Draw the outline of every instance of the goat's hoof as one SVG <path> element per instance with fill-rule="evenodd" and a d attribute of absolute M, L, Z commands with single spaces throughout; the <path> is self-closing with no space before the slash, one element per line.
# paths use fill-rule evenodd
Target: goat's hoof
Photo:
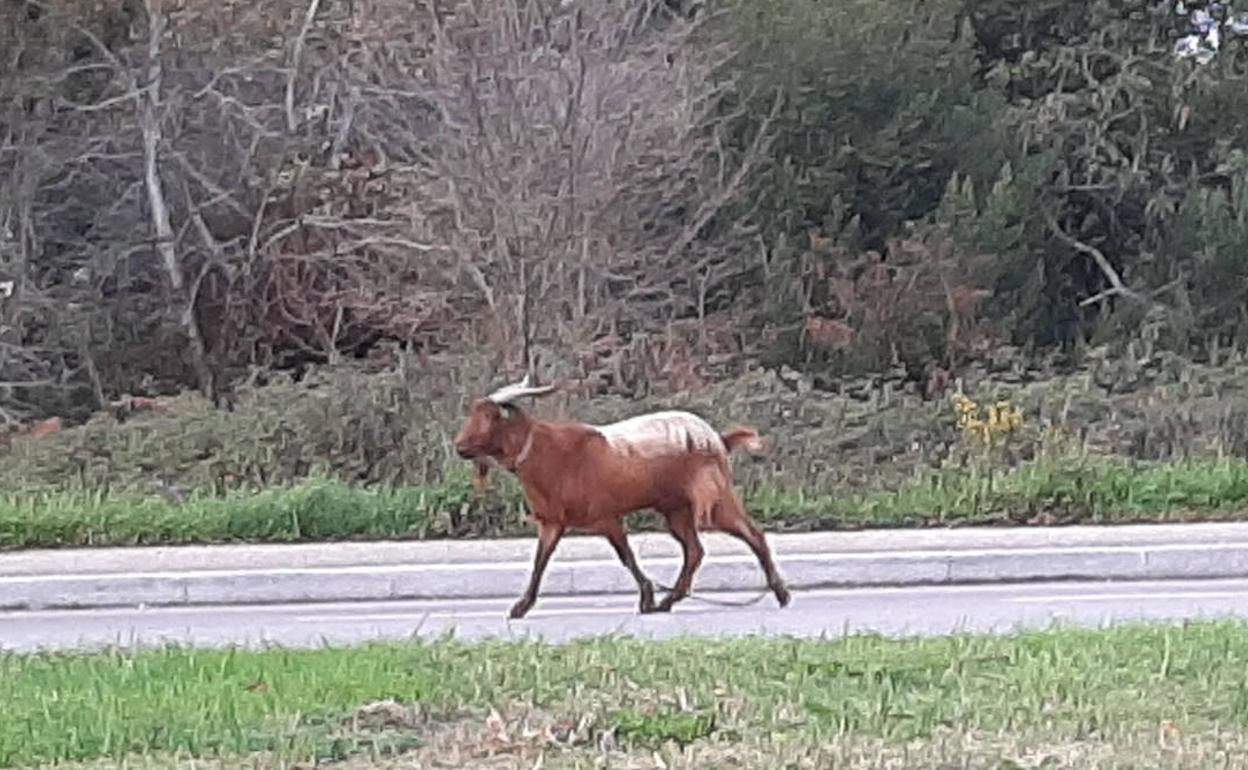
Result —
<path fill-rule="evenodd" d="M 508 615 L 509 619 L 518 619 L 522 618 L 528 613 L 532 606 L 532 602 L 522 600 L 515 603 L 510 610 Z"/>
<path fill-rule="evenodd" d="M 783 584 L 773 589 L 778 603 L 781 608 L 788 606 L 791 601 L 791 595 L 788 589 Z"/>

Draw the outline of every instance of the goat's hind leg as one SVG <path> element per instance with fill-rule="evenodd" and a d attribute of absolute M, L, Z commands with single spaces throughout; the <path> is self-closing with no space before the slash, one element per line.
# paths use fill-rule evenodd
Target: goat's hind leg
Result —
<path fill-rule="evenodd" d="M 622 524 L 617 520 L 612 519 L 598 524 L 594 529 L 609 541 L 623 564 L 629 571 L 638 585 L 640 596 L 639 610 L 643 613 L 655 612 L 654 586 L 652 582 L 642 571 L 629 544 Z"/>
<path fill-rule="evenodd" d="M 726 533 L 746 543 L 756 556 L 765 574 L 768 586 L 772 591 L 781 607 L 787 606 L 791 600 L 790 592 L 779 574 L 762 531 L 750 520 L 739 498 L 733 489 L 726 489 L 715 506 L 712 517 L 711 528 Z"/>

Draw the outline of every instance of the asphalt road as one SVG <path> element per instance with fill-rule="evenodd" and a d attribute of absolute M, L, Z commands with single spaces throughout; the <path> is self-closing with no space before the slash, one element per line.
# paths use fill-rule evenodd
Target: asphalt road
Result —
<path fill-rule="evenodd" d="M 505 619 L 510 600 L 421 601 L 33 611 L 0 613 L 0 649 L 19 651 L 176 642 L 207 646 L 274 643 L 289 646 L 344 645 L 372 639 L 438 636 L 452 629 L 461 638 L 537 636 L 552 641 L 612 633 L 661 638 L 687 634 L 727 636 L 751 635 L 837 636 L 847 631 L 872 631 L 892 636 L 941 634 L 958 631 L 999 632 L 1046 626 L 1055 621 L 1093 626 L 1135 619 L 1167 620 L 1227 616 L 1248 617 L 1248 580 L 1053 583 L 811 590 L 796 593 L 790 607 L 779 610 L 770 594 L 751 606 L 726 607 L 690 598 L 668 615 L 638 615 L 632 596 L 546 597 L 520 622 Z M 735 602 L 749 601 L 758 593 L 704 594 L 707 599 Z"/>

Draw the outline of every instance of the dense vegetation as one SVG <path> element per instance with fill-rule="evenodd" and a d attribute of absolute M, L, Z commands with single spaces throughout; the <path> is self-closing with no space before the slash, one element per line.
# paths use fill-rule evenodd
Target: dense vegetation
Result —
<path fill-rule="evenodd" d="M 1177 59 L 1170 51 L 1185 18 L 1155 11 L 1158 3 L 1118 1 L 880 0 L 759 0 L 614 7 L 611 3 L 430 2 L 403 14 L 385 1 L 239 4 L 129 0 L 116 4 L 11 2 L 4 11 L 1 81 L 0 276 L 15 284 L 0 306 L 0 398 L 8 418 L 87 413 L 120 394 L 200 385 L 221 391 L 249 368 L 334 360 L 396 342 L 430 353 L 491 345 L 514 366 L 524 331 L 568 375 L 583 349 L 627 358 L 647 378 L 735 351 L 836 372 L 957 365 L 1003 343 L 1030 347 L 1147 344 L 1215 360 L 1245 341 L 1246 245 L 1244 56 L 1233 39 L 1211 63 Z"/>
<path fill-rule="evenodd" d="M 954 413 L 940 400 L 959 378 L 976 400 L 1022 402 L 1032 437 L 995 460 L 1008 466 L 1036 459 L 1064 431 L 1082 451 L 1150 461 L 1248 452 L 1248 412 L 1236 397 L 1248 327 L 1248 173 L 1243 50 L 1231 35 L 1210 62 L 1174 57 L 1184 22 L 1165 3 L 1125 0 L 844 0 L 725 0 L 639 3 L 472 0 L 410 4 L 384 0 L 241 3 L 141 0 L 96 5 L 18 0 L 0 14 L 0 273 L 0 329 L 0 424 L 57 416 L 86 427 L 0 450 L 6 490 L 108 495 L 180 486 L 214 493 L 328 477 L 414 486 L 455 497 L 443 442 L 463 398 L 539 360 L 541 376 L 577 382 L 586 416 L 632 412 L 628 400 L 699 405 L 787 430 L 781 457 L 761 472 L 795 501 L 811 491 L 835 496 L 885 474 L 897 490 L 961 455 Z M 129 396 L 168 396 L 196 390 L 217 406 L 174 397 L 170 415 L 125 421 Z M 1004 505 L 1021 517 L 1051 502 Z"/>

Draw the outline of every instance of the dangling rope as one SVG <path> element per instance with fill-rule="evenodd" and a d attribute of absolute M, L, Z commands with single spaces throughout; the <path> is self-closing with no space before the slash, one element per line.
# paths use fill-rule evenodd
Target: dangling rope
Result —
<path fill-rule="evenodd" d="M 733 601 L 714 599 L 698 595 L 691 591 L 685 598 L 713 605 L 729 607 L 745 607 L 755 605 L 771 594 L 770 590 L 762 590 L 757 596 L 752 599 L 744 601 Z M 658 582 L 654 582 L 655 587 L 662 591 L 670 593 L 675 589 Z"/>

